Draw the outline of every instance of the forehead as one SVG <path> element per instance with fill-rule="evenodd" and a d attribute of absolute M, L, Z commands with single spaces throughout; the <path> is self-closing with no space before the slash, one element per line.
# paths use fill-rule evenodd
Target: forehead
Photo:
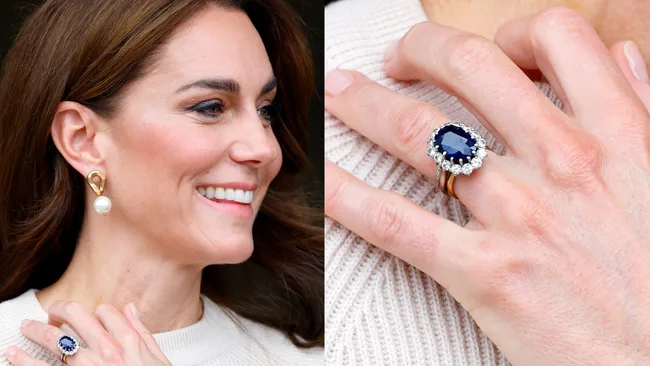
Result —
<path fill-rule="evenodd" d="M 234 79 L 242 85 L 242 89 L 255 88 L 272 78 L 273 72 L 264 44 L 258 32 L 248 17 L 243 11 L 215 6 L 210 6 L 184 24 L 172 35 L 163 48 L 162 56 L 156 68 L 156 73 L 161 73 L 176 80 L 189 81 L 209 77 L 221 77 Z"/>

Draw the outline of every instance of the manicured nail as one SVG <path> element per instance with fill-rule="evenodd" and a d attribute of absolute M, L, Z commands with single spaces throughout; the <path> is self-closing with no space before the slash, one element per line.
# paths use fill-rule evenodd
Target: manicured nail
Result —
<path fill-rule="evenodd" d="M 352 75 L 348 72 L 340 69 L 335 69 L 327 74 L 325 82 L 325 89 L 326 93 L 332 96 L 336 96 L 343 92 L 347 87 L 349 87 L 354 79 Z"/>
<path fill-rule="evenodd" d="M 635 76 L 639 80 L 647 83 L 649 80 L 648 74 L 645 62 L 641 54 L 637 45 L 632 41 L 627 41 L 624 46 L 624 53 L 626 57 L 631 69 Z"/>
<path fill-rule="evenodd" d="M 15 348 L 11 347 L 6 350 L 6 356 L 9 358 L 11 358 L 17 354 L 15 353 L 17 353 Z"/>
<path fill-rule="evenodd" d="M 26 319 L 22 321 L 21 326 L 21 330 L 25 328 L 30 322 L 30 320 L 28 319 Z"/>
<path fill-rule="evenodd" d="M 387 63 L 391 61 L 395 56 L 399 40 L 395 40 L 390 43 L 384 54 L 384 62 Z"/>
<path fill-rule="evenodd" d="M 137 310 L 135 304 L 131 303 L 130 306 L 131 311 L 135 318 L 139 320 L 139 315 Z"/>

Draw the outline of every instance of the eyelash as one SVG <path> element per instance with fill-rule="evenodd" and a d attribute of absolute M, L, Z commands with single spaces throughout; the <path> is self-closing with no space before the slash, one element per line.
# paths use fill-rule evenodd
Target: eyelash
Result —
<path fill-rule="evenodd" d="M 216 119 L 224 112 L 224 104 L 218 101 L 206 101 L 189 108 L 191 110 L 195 112 L 204 117 Z M 275 103 L 272 103 L 259 109 L 258 110 L 258 116 L 260 111 L 262 111 L 263 115 L 259 115 L 270 123 L 274 122 L 274 113 Z"/>

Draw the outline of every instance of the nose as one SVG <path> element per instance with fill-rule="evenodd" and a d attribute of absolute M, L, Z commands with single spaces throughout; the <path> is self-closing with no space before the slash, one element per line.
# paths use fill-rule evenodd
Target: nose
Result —
<path fill-rule="evenodd" d="M 235 133 L 236 139 L 231 146 L 230 153 L 231 158 L 236 162 L 249 165 L 253 167 L 258 168 L 269 164 L 275 160 L 279 154 L 279 147 L 275 136 L 271 127 L 262 123 L 265 122 L 254 112 L 252 116 L 247 117 L 239 124 Z"/>

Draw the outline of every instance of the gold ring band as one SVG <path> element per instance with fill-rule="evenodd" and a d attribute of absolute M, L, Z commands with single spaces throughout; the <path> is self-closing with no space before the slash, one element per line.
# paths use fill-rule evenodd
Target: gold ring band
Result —
<path fill-rule="evenodd" d="M 452 173 L 450 173 L 446 183 L 446 193 L 451 197 L 457 199 L 457 198 L 454 192 L 454 182 L 456 175 L 455 175 Z"/>
<path fill-rule="evenodd" d="M 66 364 L 67 355 L 62 353 L 62 355 L 61 359 L 62 363 Z"/>
<path fill-rule="evenodd" d="M 437 175 L 438 179 L 437 183 L 439 188 L 443 193 L 447 194 L 447 180 L 449 176 L 451 173 L 448 172 L 439 168 Z"/>

